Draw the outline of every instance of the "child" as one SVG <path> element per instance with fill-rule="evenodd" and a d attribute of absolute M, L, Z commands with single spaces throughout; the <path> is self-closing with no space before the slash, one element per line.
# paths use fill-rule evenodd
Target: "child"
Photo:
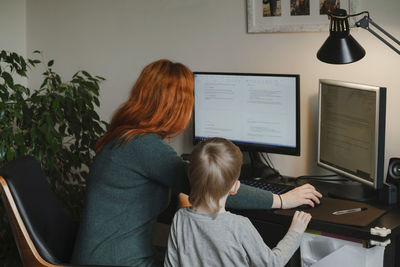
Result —
<path fill-rule="evenodd" d="M 238 147 L 226 139 L 218 138 L 212 138 L 197 145 L 193 151 L 192 158 L 189 168 L 189 180 L 191 187 L 191 192 L 189 197 L 192 207 L 186 207 L 178 210 L 174 217 L 168 242 L 168 246 L 164 266 L 284 266 L 300 245 L 301 238 L 311 218 L 309 214 L 296 211 L 293 218 L 292 223 L 287 233 L 274 249 L 268 248 L 255 228 L 246 217 L 233 214 L 225 210 L 225 203 L 229 194 L 236 194 L 240 186 L 239 177 L 242 160 L 242 154 Z"/>

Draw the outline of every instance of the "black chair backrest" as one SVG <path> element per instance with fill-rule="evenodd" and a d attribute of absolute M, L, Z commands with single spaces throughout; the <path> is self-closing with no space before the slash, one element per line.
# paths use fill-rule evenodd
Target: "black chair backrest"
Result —
<path fill-rule="evenodd" d="M 30 156 L 26 156 L 12 161 L 2 168 L 0 173 L 6 180 L 30 236 L 35 245 L 37 250 L 44 260 L 54 264 L 69 263 L 73 248 L 78 227 L 78 223 L 72 220 L 70 216 L 66 213 L 56 198 L 48 183 L 39 163 L 36 159 Z"/>

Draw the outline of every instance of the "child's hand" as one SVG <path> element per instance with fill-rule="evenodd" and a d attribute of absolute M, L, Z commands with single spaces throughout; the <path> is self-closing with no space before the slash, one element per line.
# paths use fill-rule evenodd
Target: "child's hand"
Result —
<path fill-rule="evenodd" d="M 293 217 L 291 225 L 289 228 L 289 230 L 291 230 L 295 231 L 299 233 L 303 233 L 306 229 L 309 222 L 311 218 L 311 215 L 302 211 L 296 211 Z"/>

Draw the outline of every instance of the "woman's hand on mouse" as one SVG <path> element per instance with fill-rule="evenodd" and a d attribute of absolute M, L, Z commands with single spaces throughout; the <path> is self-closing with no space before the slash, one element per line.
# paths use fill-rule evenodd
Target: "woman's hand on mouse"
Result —
<path fill-rule="evenodd" d="M 283 209 L 288 209 L 297 207 L 304 204 L 310 205 L 311 207 L 315 207 L 315 203 L 318 204 L 320 203 L 320 198 L 322 198 L 322 194 L 317 191 L 314 186 L 313 186 L 309 184 L 305 184 L 303 185 L 295 188 L 281 195 L 280 194 L 281 201 L 282 199 L 282 205 L 281 205 Z M 279 197 L 274 195 L 274 201 L 275 203 L 275 199 L 279 199 L 280 198 Z"/>

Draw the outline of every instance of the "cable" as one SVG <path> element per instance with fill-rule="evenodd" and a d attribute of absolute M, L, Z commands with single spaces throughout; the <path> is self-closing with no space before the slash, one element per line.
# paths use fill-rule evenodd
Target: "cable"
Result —
<path fill-rule="evenodd" d="M 298 179 L 316 178 L 325 177 L 334 177 L 339 175 L 335 174 L 332 174 L 330 175 L 304 175 L 296 177 Z"/>
<path fill-rule="evenodd" d="M 272 161 L 269 156 L 268 153 L 266 153 L 260 152 L 261 157 L 263 158 L 267 166 L 273 169 L 275 169 L 274 164 L 273 165 Z"/>
<path fill-rule="evenodd" d="M 266 153 L 266 156 L 270 163 L 273 168 L 275 168 L 273 163 L 271 159 L 272 158 L 270 158 L 268 153 Z"/>
<path fill-rule="evenodd" d="M 303 179 L 307 179 L 323 181 L 347 181 L 347 179 L 342 178 L 330 179 L 326 179 L 323 177 L 338 177 L 338 175 L 337 174 L 334 174 L 330 175 L 307 175 L 299 176 L 293 179 L 299 180 Z"/>

